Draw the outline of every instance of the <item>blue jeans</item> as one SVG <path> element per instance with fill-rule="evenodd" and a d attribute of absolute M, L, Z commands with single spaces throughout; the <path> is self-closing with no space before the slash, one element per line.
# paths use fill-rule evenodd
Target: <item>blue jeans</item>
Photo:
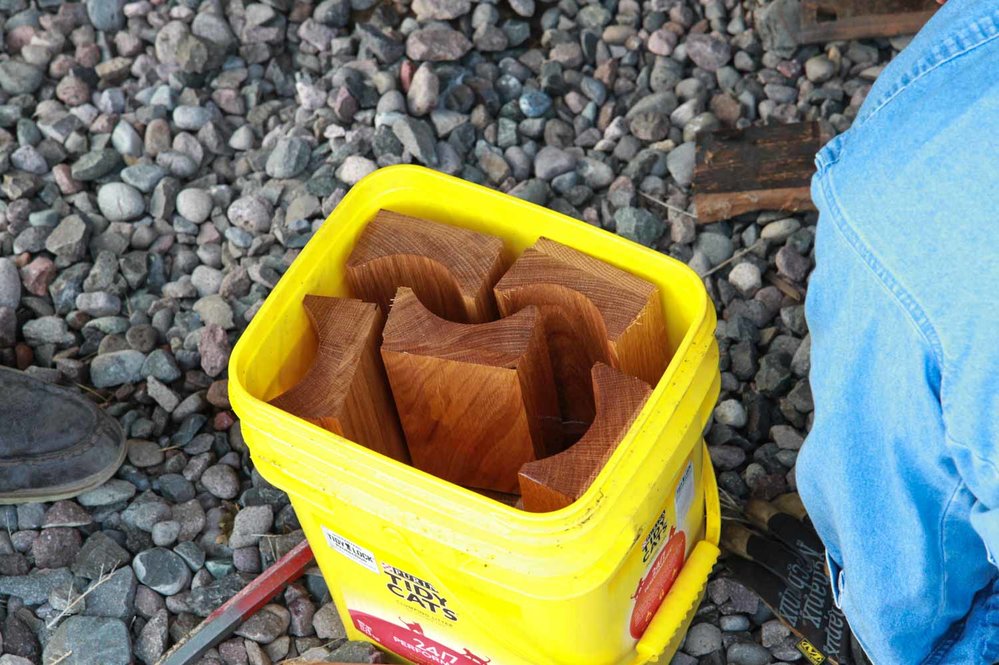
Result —
<path fill-rule="evenodd" d="M 797 462 L 797 485 L 827 550 L 835 594 L 861 644 L 876 665 L 999 663 L 999 583 L 993 554 L 999 551 L 999 116 L 999 0 L 950 0 L 881 76 L 871 90 L 851 130 L 831 141 L 819 154 L 811 192 L 820 212 L 816 240 L 816 268 L 810 280 L 806 311 L 812 338 L 811 383 L 815 406 L 814 424 Z"/>

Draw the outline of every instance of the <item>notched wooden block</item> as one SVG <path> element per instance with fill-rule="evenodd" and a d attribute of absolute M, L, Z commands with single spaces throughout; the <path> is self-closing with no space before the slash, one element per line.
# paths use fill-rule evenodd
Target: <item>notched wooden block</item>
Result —
<path fill-rule="evenodd" d="M 507 316 L 527 306 L 537 306 L 542 312 L 557 385 L 562 418 L 567 422 L 567 431 L 580 435 L 594 419 L 595 407 L 591 384 L 591 368 L 598 362 L 608 364 L 655 386 L 668 364 L 669 356 L 664 314 L 658 289 L 652 284 L 595 258 L 549 239 L 542 238 L 521 255 L 496 286 L 495 291 L 500 314 Z"/>
<path fill-rule="evenodd" d="M 415 467 L 460 485 L 506 493 L 517 492 L 517 472 L 523 464 L 560 448 L 560 431 L 556 396 L 540 313 L 534 308 L 527 308 L 510 317 L 481 324 L 463 324 L 445 320 L 430 312 L 409 288 L 400 288 L 388 316 L 381 353 Z"/>
<path fill-rule="evenodd" d="M 559 454 L 525 464 L 518 473 L 524 509 L 531 512 L 548 512 L 568 506 L 580 497 L 592 483 L 638 415 L 651 392 L 650 386 L 638 379 L 627 375 L 604 364 L 596 364 L 592 370 L 593 392 L 596 398 L 596 414 L 592 425 L 578 442 Z"/>
<path fill-rule="evenodd" d="M 815 209 L 810 196 L 810 182 L 815 171 L 814 160 L 816 153 L 833 136 L 831 129 L 819 121 L 795 124 L 752 127 L 741 130 L 723 130 L 698 136 L 693 187 L 695 212 L 699 223 L 708 223 L 731 218 L 744 213 L 765 210 L 792 212 Z"/>
<path fill-rule="evenodd" d="M 318 339 L 318 344 L 313 364 L 297 385 L 269 402 L 275 406 L 371 449 L 403 462 L 409 462 L 409 456 L 389 390 L 379 352 L 384 317 L 376 305 L 351 299 L 307 295 L 303 303 Z"/>
<path fill-rule="evenodd" d="M 443 318 L 456 322 L 479 323 L 495 319 L 497 315 L 491 289 L 505 269 L 502 241 L 498 238 L 465 229 L 427 221 L 387 211 L 382 209 L 363 231 L 346 264 L 346 278 L 354 296 L 363 300 L 377 303 L 387 316 L 391 301 L 399 287 L 410 287 L 430 311 Z"/>
<path fill-rule="evenodd" d="M 801 4 L 801 24 L 797 36 L 797 43 L 802 44 L 880 37 L 890 37 L 915 34 L 933 15 L 938 7 L 936 0 L 803 0 Z"/>

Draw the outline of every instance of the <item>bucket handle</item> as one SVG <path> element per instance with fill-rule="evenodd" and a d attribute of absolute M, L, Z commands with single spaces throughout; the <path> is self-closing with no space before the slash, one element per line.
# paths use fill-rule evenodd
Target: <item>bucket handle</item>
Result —
<path fill-rule="evenodd" d="M 680 631 L 697 608 L 712 570 L 720 555 L 718 544 L 720 532 L 720 510 L 717 483 L 706 447 L 704 443 L 702 480 L 705 494 L 706 521 L 705 538 L 696 544 L 687 560 L 642 637 L 636 645 L 636 658 L 632 661 L 633 665 L 644 665 L 650 663 L 657 663 L 664 654 L 671 657 L 679 647 L 683 637 Z M 682 613 L 677 611 L 681 607 L 687 608 Z"/>

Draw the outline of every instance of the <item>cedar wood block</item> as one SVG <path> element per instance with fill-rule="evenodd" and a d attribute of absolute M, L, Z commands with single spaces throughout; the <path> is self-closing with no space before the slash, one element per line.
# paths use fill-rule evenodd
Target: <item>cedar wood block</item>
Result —
<path fill-rule="evenodd" d="M 657 383 L 669 361 L 664 314 L 658 289 L 649 282 L 576 250 L 542 237 L 533 247 L 526 250 L 497 284 L 495 291 L 500 312 L 504 317 L 532 304 L 542 311 L 559 397 L 562 418 L 578 437 L 593 420 L 595 409 L 590 370 L 598 362 L 606 363 L 653 385 Z"/>
<path fill-rule="evenodd" d="M 518 475 L 525 510 L 532 512 L 548 512 L 568 506 L 583 494 L 599 473 L 641 410 L 651 392 L 650 386 L 638 379 L 624 374 L 599 362 L 592 369 L 593 392 L 596 400 L 596 413 L 593 423 L 581 439 L 566 450 L 556 455 L 525 464 Z"/>
<path fill-rule="evenodd" d="M 399 288 L 385 327 L 382 355 L 414 465 L 424 471 L 463 486 L 507 493 L 517 492 L 517 472 L 524 463 L 561 449 L 557 401 L 540 312 L 532 307 L 497 321 L 479 324 L 464 324 L 447 321 L 431 313 L 409 288 Z"/>
<path fill-rule="evenodd" d="M 353 295 L 360 299 L 378 304 L 386 315 L 398 288 L 404 286 L 411 288 L 430 311 L 443 318 L 456 322 L 479 323 L 496 319 L 496 310 L 491 289 L 504 271 L 503 243 L 499 238 L 460 228 L 410 217 L 381 209 L 362 233 L 346 263 L 346 278 Z"/>
<path fill-rule="evenodd" d="M 303 303 L 319 341 L 313 365 L 296 385 L 269 402 L 275 406 L 371 449 L 403 462 L 408 462 L 409 457 L 389 390 L 378 349 L 384 318 L 376 305 L 351 299 L 307 295 Z"/>

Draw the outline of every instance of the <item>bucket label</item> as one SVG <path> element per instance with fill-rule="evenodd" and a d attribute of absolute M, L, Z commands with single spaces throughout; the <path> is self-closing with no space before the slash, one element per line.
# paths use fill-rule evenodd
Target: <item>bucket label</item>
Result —
<path fill-rule="evenodd" d="M 449 607 L 447 599 L 429 582 L 382 561 L 382 571 L 387 578 L 387 589 L 399 598 L 422 609 L 436 616 L 442 617 L 452 622 L 456 622 L 458 618 L 454 610 Z"/>
<path fill-rule="evenodd" d="M 424 626 L 417 622 L 408 622 L 399 617 L 399 623 L 381 618 L 359 610 L 349 609 L 351 619 L 357 630 L 389 650 L 419 665 L 487 665 L 492 659 L 476 654 L 467 648 L 454 648 L 438 641 L 426 633 Z"/>
<path fill-rule="evenodd" d="M 378 566 L 374 555 L 371 551 L 332 531 L 323 525 L 322 530 L 329 546 L 344 556 L 351 560 L 378 574 Z"/>
<path fill-rule="evenodd" d="M 687 520 L 690 515 L 690 509 L 693 503 L 695 495 L 695 489 L 694 468 L 692 462 L 688 462 L 676 489 L 674 502 L 676 518 L 681 528 L 691 533 Z"/>

